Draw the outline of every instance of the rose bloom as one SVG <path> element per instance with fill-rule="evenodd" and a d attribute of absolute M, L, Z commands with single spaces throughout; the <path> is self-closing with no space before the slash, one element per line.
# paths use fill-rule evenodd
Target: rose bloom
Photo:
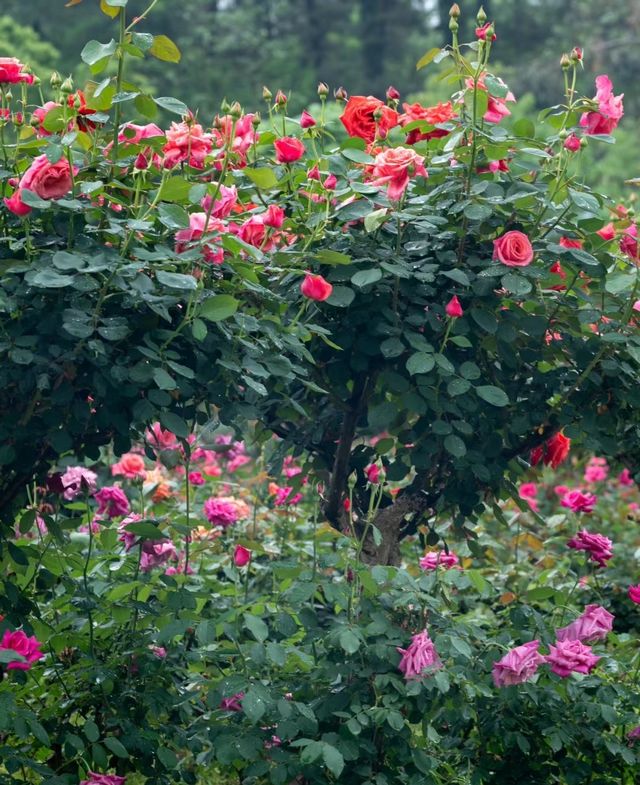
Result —
<path fill-rule="evenodd" d="M 581 145 L 580 138 L 575 134 L 570 134 L 565 140 L 563 145 L 565 149 L 569 150 L 571 152 L 576 152 L 580 149 Z"/>
<path fill-rule="evenodd" d="M 568 625 L 556 631 L 557 641 L 565 641 L 578 640 L 584 643 L 590 643 L 595 641 L 604 640 L 612 629 L 614 616 L 601 606 L 589 603 L 581 616 Z"/>
<path fill-rule="evenodd" d="M 121 776 L 96 773 L 88 770 L 87 775 L 89 779 L 81 781 L 79 785 L 124 785 L 126 778 Z"/>
<path fill-rule="evenodd" d="M 280 163 L 292 163 L 302 158 L 306 150 L 304 145 L 300 140 L 295 137 L 282 137 L 273 142 L 276 152 L 276 160 Z"/>
<path fill-rule="evenodd" d="M 242 706 L 240 702 L 244 697 L 245 693 L 244 692 L 240 692 L 228 697 L 221 700 L 220 707 L 223 710 L 237 712 L 242 711 Z"/>
<path fill-rule="evenodd" d="M 206 233 L 217 232 L 222 234 L 225 230 L 225 225 L 219 220 L 214 218 L 210 218 L 207 224 L 207 214 L 203 212 L 189 214 L 189 227 L 178 230 L 175 236 L 175 249 L 177 253 L 182 253 Z M 221 246 L 217 246 L 210 242 L 202 244 L 202 254 L 205 261 L 214 264 L 222 264 L 224 257 L 224 250 Z"/>
<path fill-rule="evenodd" d="M 374 484 L 379 484 L 381 480 L 381 475 L 384 480 L 384 473 L 381 472 L 377 464 L 371 463 L 364 468 L 364 472 L 366 476 L 369 483 Z M 286 475 L 289 476 L 294 476 L 292 475 Z"/>
<path fill-rule="evenodd" d="M 439 566 L 449 570 L 459 564 L 459 557 L 452 551 L 447 552 L 439 550 L 429 552 L 419 559 L 419 564 L 422 569 L 426 571 L 435 571 Z"/>
<path fill-rule="evenodd" d="M 589 553 L 591 560 L 596 562 L 600 566 L 605 567 L 607 561 L 613 557 L 612 548 L 613 544 L 610 539 L 598 533 L 591 533 L 584 529 L 578 532 L 567 544 L 570 548 L 578 550 L 583 550 Z"/>
<path fill-rule="evenodd" d="M 616 231 L 613 223 L 611 222 L 604 226 L 596 232 L 603 240 L 607 241 L 611 241 L 615 237 Z"/>
<path fill-rule="evenodd" d="M 34 80 L 34 76 L 24 71 L 25 65 L 20 62 L 16 57 L 0 57 L 0 83 L 5 84 L 12 84 L 23 83 L 32 84 Z"/>
<path fill-rule="evenodd" d="M 200 486 L 204 485 L 205 481 L 203 476 L 200 471 L 193 471 L 189 473 L 188 478 L 189 483 L 194 486 Z"/>
<path fill-rule="evenodd" d="M 561 499 L 561 505 L 566 508 L 570 509 L 575 513 L 583 512 L 592 513 L 598 498 L 594 494 L 576 489 L 568 491 Z"/>
<path fill-rule="evenodd" d="M 638 237 L 636 224 L 633 224 L 624 231 L 620 241 L 620 250 L 631 259 L 637 262 L 640 258 L 638 251 Z"/>
<path fill-rule="evenodd" d="M 54 109 L 60 108 L 60 105 L 54 101 L 48 101 L 41 106 L 35 109 L 32 114 L 32 119 L 37 120 L 36 132 L 39 137 L 43 137 L 50 136 L 52 132 L 46 129 L 43 124 L 48 113 Z"/>
<path fill-rule="evenodd" d="M 225 529 L 234 524 L 241 518 L 246 517 L 249 511 L 247 505 L 231 497 L 212 497 L 205 502 L 203 509 L 205 516 L 212 525 L 220 526 Z"/>
<path fill-rule="evenodd" d="M 40 651 L 41 644 L 34 636 L 29 637 L 21 630 L 11 631 L 6 629 L 0 641 L 0 650 L 12 651 L 24 657 L 24 661 L 20 660 L 13 660 L 8 662 L 5 666 L 7 670 L 21 670 L 25 671 L 30 669 L 33 663 L 44 657 L 44 653 Z"/>
<path fill-rule="evenodd" d="M 163 565 L 169 560 L 178 561 L 178 556 L 177 551 L 172 541 L 167 538 L 162 540 L 147 540 L 143 542 L 141 551 L 140 562 L 140 568 L 142 572 L 148 572 L 155 567 Z"/>
<path fill-rule="evenodd" d="M 607 479 L 609 471 L 606 459 L 597 457 L 593 457 L 589 462 L 585 470 L 584 481 L 590 483 L 601 482 Z"/>
<path fill-rule="evenodd" d="M 540 664 L 544 663 L 545 659 L 538 651 L 539 641 L 535 640 L 512 649 L 503 657 L 493 664 L 492 671 L 493 680 L 496 687 L 502 687 L 520 684 L 529 680 L 534 676 Z"/>
<path fill-rule="evenodd" d="M 61 475 L 61 482 L 64 489 L 64 498 L 69 501 L 75 499 L 79 494 L 87 492 L 90 496 L 95 492 L 97 485 L 97 474 L 91 470 L 78 466 L 70 467 Z"/>
<path fill-rule="evenodd" d="M 529 238 L 523 233 L 516 230 L 512 230 L 507 232 L 500 237 L 494 240 L 493 260 L 497 260 L 508 266 L 521 267 L 529 265 L 532 261 L 534 257 L 533 249 Z"/>
<path fill-rule="evenodd" d="M 211 135 L 204 132 L 201 125 L 191 120 L 190 122 L 172 122 L 170 129 L 166 133 L 167 142 L 162 149 L 164 156 L 164 167 L 171 168 L 184 162 L 195 168 L 202 168 L 204 160 L 213 148 Z"/>
<path fill-rule="evenodd" d="M 545 465 L 549 465 L 555 469 L 566 460 L 569 454 L 571 444 L 571 440 L 559 431 L 548 439 L 544 444 L 532 450 L 530 458 L 532 466 L 539 464 L 541 460 Z"/>
<path fill-rule="evenodd" d="M 475 34 L 478 39 L 487 41 L 487 34 L 490 27 L 492 27 L 492 22 L 488 22 L 482 26 L 475 29 Z M 493 41 L 497 39 L 497 35 L 493 32 L 492 32 L 490 40 Z"/>
<path fill-rule="evenodd" d="M 237 186 L 230 186 L 220 185 L 217 195 L 212 206 L 212 195 L 207 195 L 202 199 L 201 204 L 202 209 L 212 217 L 220 219 L 228 217 L 232 213 L 238 202 Z"/>
<path fill-rule="evenodd" d="M 423 121 L 430 125 L 435 126 L 449 122 L 459 115 L 453 109 L 452 103 L 448 101 L 431 107 L 424 107 L 418 103 L 411 104 L 403 103 L 404 113 L 399 118 L 399 122 L 402 127 L 416 121 Z M 447 136 L 451 131 L 436 127 L 431 131 L 425 131 L 415 128 L 408 132 L 405 144 L 412 145 L 420 141 Z"/>
<path fill-rule="evenodd" d="M 349 136 L 362 138 L 369 143 L 373 142 L 376 137 L 385 138 L 389 130 L 398 124 L 398 115 L 396 111 L 387 106 L 380 100 L 372 96 L 351 96 L 340 119 Z M 374 116 L 377 112 L 380 116 L 378 121 Z"/>
<path fill-rule="evenodd" d="M 371 172 L 373 178 L 372 182 L 376 185 L 388 185 L 387 191 L 389 199 L 396 201 L 401 199 L 408 185 L 410 177 L 418 175 L 428 177 L 427 172 L 424 166 L 424 158 L 408 148 L 397 147 L 386 149 L 376 155 Z"/>
<path fill-rule="evenodd" d="M 300 286 L 300 290 L 303 295 L 308 298 L 317 301 L 324 301 L 329 298 L 332 292 L 333 288 L 332 284 L 327 281 L 320 275 L 314 275 L 309 272 L 307 272 Z"/>
<path fill-rule="evenodd" d="M 506 105 L 507 100 L 513 102 L 516 100 L 512 92 L 508 91 L 505 97 L 501 99 L 488 93 L 488 102 L 487 109 L 483 117 L 484 121 L 496 124 L 500 122 L 504 117 L 510 116 L 511 112 Z M 485 73 L 481 74 L 476 83 L 478 89 L 488 92 L 484 81 Z M 473 77 L 469 77 L 466 81 L 467 89 L 474 90 L 474 81 Z M 502 86 L 507 87 L 502 80 L 498 78 L 498 81 Z"/>
<path fill-rule="evenodd" d="M 580 126 L 585 128 L 585 134 L 610 134 L 617 126 L 624 113 L 623 108 L 623 94 L 613 96 L 613 87 L 611 81 L 607 75 L 599 75 L 595 80 L 597 92 L 594 99 L 598 104 L 598 110 L 585 113 L 580 117 Z"/>
<path fill-rule="evenodd" d="M 105 486 L 95 493 L 95 498 L 98 502 L 97 514 L 101 515 L 105 514 L 110 518 L 118 517 L 127 515 L 130 511 L 128 499 L 122 489 L 116 486 Z"/>
<path fill-rule="evenodd" d="M 146 476 L 146 471 L 144 459 L 142 456 L 136 453 L 127 453 L 122 456 L 118 462 L 112 465 L 111 470 L 112 476 L 123 476 L 128 479 L 144 479 Z"/>
<path fill-rule="evenodd" d="M 636 604 L 640 604 L 640 584 L 634 585 L 629 586 L 628 591 L 628 595 L 631 600 Z"/>
<path fill-rule="evenodd" d="M 442 667 L 442 663 L 435 649 L 433 642 L 430 638 L 427 629 L 413 636 L 410 644 L 407 649 L 397 648 L 397 650 L 402 656 L 401 660 L 398 666 L 399 670 L 403 673 L 406 680 L 410 680 L 419 679 Z"/>
<path fill-rule="evenodd" d="M 5 206 L 16 215 L 23 216 L 28 215 L 33 209 L 22 201 L 22 191 L 28 190 L 34 193 L 43 200 L 59 199 L 65 196 L 72 187 L 71 172 L 68 160 L 64 157 L 52 165 L 45 154 L 36 157 L 22 176 L 16 190 L 10 198 L 4 198 Z"/>
<path fill-rule="evenodd" d="M 238 544 L 235 548 L 233 555 L 233 561 L 235 566 L 240 568 L 246 566 L 250 562 L 251 558 L 251 551 L 248 549 Z"/>
<path fill-rule="evenodd" d="M 562 678 L 566 678 L 573 672 L 587 674 L 591 672 L 601 658 L 593 654 L 591 648 L 578 640 L 558 640 L 555 645 L 550 646 L 550 654 L 544 658 L 551 667 L 552 671 Z"/>
<path fill-rule="evenodd" d="M 300 120 L 300 124 L 301 128 L 305 129 L 316 125 L 316 121 L 313 117 L 307 110 L 303 110 Z"/>

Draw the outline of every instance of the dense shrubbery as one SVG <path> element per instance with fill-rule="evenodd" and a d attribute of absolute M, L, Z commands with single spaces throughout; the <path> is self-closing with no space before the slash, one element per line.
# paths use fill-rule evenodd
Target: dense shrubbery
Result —
<path fill-rule="evenodd" d="M 593 100 L 576 93 L 580 50 L 563 57 L 567 99 L 536 124 L 525 118 L 505 128 L 515 96 L 488 68 L 493 30 L 481 17 L 474 44 L 457 43 L 457 8 L 451 10 L 452 45 L 422 60 L 450 58 L 456 94 L 438 106 L 402 105 L 393 87 L 386 98 L 340 95 L 342 131 L 325 124 L 328 87 L 319 85 L 320 113 L 288 118 L 286 95 L 265 93 L 268 119 L 227 104 L 209 129 L 176 98 L 151 98 L 126 79 L 126 56 L 176 59 L 174 43 L 139 31 L 145 16 L 126 22 L 126 0 L 103 0 L 101 9 L 119 23 L 119 41 L 87 43 L 82 57 L 97 76 L 114 60 L 118 75 L 80 89 L 54 75 L 50 102 L 29 103 L 38 82 L 16 59 L 0 59 L 3 208 L 0 430 L 4 524 L 2 531 L 0 775 L 13 782 L 120 784 L 122 775 L 167 783 L 229 774 L 245 783 L 400 782 L 632 782 L 638 759 L 632 745 L 639 660 L 632 580 L 633 528 L 614 520 L 636 494 L 639 341 L 637 232 L 631 211 L 611 205 L 579 183 L 575 171 L 585 137 L 609 140 L 624 110 L 606 75 L 598 78 Z M 566 461 L 572 442 L 629 468 L 614 483 L 604 458 L 593 459 L 580 486 L 538 492 L 522 478 L 532 465 L 556 469 Z M 155 122 L 158 110 L 179 115 L 166 131 Z"/>

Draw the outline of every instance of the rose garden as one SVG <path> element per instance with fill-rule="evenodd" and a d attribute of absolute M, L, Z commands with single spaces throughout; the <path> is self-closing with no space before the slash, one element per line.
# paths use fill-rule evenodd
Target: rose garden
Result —
<path fill-rule="evenodd" d="M 92 74 L 86 84 L 33 71 L 15 56 L 0 57 L 1 310 L 0 423 L 0 783 L 40 785 L 260 785 L 631 784 L 640 781 L 640 257 L 634 209 L 586 186 L 581 167 L 585 147 L 613 143 L 624 113 L 623 97 L 605 73 L 586 83 L 580 46 L 558 54 L 559 93 L 554 107 L 514 119 L 517 97 L 492 67 L 498 20 L 478 13 L 473 41 L 459 40 L 460 8 L 450 7 L 448 44 L 428 51 L 417 66 L 445 68 L 450 101 L 406 102 L 395 86 L 376 98 L 320 83 L 302 114 L 290 112 L 287 92 L 265 88 L 261 106 L 225 101 L 214 119 L 135 83 L 132 64 L 152 56 L 169 66 L 181 55 L 170 37 L 150 33 L 154 4 L 135 17 L 124 0 L 101 0 L 105 40 L 85 43 L 81 58 Z"/>

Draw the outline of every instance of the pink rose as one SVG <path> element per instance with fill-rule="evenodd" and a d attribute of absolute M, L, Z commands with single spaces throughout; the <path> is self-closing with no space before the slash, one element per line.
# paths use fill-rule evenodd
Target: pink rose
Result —
<path fill-rule="evenodd" d="M 315 126 L 316 122 L 312 115 L 306 110 L 303 110 L 300 120 L 300 126 L 304 129 Z"/>
<path fill-rule="evenodd" d="M 224 234 L 225 226 L 220 220 L 212 218 L 207 222 L 207 215 L 203 212 L 189 214 L 189 227 L 178 230 L 175 236 L 175 249 L 177 253 L 182 253 L 188 249 L 205 234 L 216 232 Z M 213 237 L 211 242 L 204 243 L 202 247 L 202 254 L 205 261 L 214 264 L 221 264 L 224 260 L 224 249 L 215 243 Z"/>
<path fill-rule="evenodd" d="M 579 137 L 575 134 L 571 134 L 565 139 L 563 147 L 571 152 L 577 152 L 581 146 L 581 142 Z"/>
<path fill-rule="evenodd" d="M 366 466 L 364 470 L 366 476 L 369 483 L 374 484 L 379 484 L 381 480 L 381 477 L 384 478 L 384 474 L 380 472 L 378 465 L 373 463 Z"/>
<path fill-rule="evenodd" d="M 15 660 L 9 661 L 6 665 L 6 670 L 21 670 L 25 671 L 30 669 L 33 663 L 40 659 L 45 655 L 40 650 L 41 644 L 34 636 L 29 637 L 21 630 L 11 631 L 6 629 L 0 641 L 0 650 L 12 651 L 24 658 L 24 660 Z"/>
<path fill-rule="evenodd" d="M 95 493 L 95 498 L 98 502 L 97 514 L 101 515 L 105 514 L 110 518 L 118 517 L 127 515 L 130 511 L 128 499 L 122 489 L 116 486 L 108 486 L 102 488 Z"/>
<path fill-rule="evenodd" d="M 166 134 L 167 141 L 162 150 L 164 154 L 164 164 L 165 168 L 171 168 L 180 163 L 186 162 L 192 167 L 201 169 L 205 158 L 212 151 L 213 147 L 211 135 L 204 132 L 202 127 L 191 118 L 189 122 L 172 123 Z"/>
<path fill-rule="evenodd" d="M 399 648 L 397 650 L 402 656 L 398 668 L 403 673 L 406 680 L 415 680 L 429 674 L 442 667 L 442 663 L 438 655 L 432 640 L 430 638 L 427 629 L 413 636 L 410 644 L 406 650 Z"/>
<path fill-rule="evenodd" d="M 502 263 L 508 266 L 523 267 L 529 265 L 534 257 L 533 249 L 529 238 L 523 233 L 516 230 L 512 230 L 507 232 L 500 237 L 494 240 L 493 260 L 498 260 Z"/>
<path fill-rule="evenodd" d="M 221 219 L 229 216 L 237 204 L 238 200 L 237 190 L 236 186 L 230 186 L 220 185 L 217 196 L 212 207 L 212 196 L 208 195 L 203 198 L 201 202 L 202 209 L 207 213 L 211 210 L 210 215 L 215 218 Z"/>
<path fill-rule="evenodd" d="M 28 84 L 32 84 L 34 80 L 34 76 L 22 70 L 26 67 L 16 57 L 0 57 L 0 83 L 7 84 L 15 84 L 23 82 Z"/>
<path fill-rule="evenodd" d="M 586 513 L 591 513 L 593 510 L 597 501 L 597 496 L 591 493 L 578 490 L 570 490 L 561 498 L 561 505 L 566 508 L 570 509 L 575 513 L 583 512 Z"/>
<path fill-rule="evenodd" d="M 539 641 L 535 640 L 512 649 L 503 657 L 493 664 L 492 671 L 493 680 L 496 687 L 502 687 L 520 684 L 527 681 L 534 676 L 540 664 L 544 663 L 545 659 L 538 651 Z"/>
<path fill-rule="evenodd" d="M 333 288 L 332 284 L 327 281 L 320 275 L 314 275 L 307 271 L 304 279 L 301 284 L 300 289 L 301 293 L 308 298 L 317 301 L 323 301 L 329 298 L 332 292 Z"/>
<path fill-rule="evenodd" d="M 616 233 L 615 228 L 612 221 L 604 226 L 596 232 L 603 240 L 608 241 L 614 239 Z"/>
<path fill-rule="evenodd" d="M 419 559 L 419 564 L 422 570 L 427 571 L 434 571 L 439 567 L 446 569 L 450 569 L 459 564 L 459 557 L 452 551 L 447 552 L 439 550 L 429 552 Z"/>
<path fill-rule="evenodd" d="M 298 139 L 294 137 L 283 137 L 274 141 L 274 146 L 276 150 L 276 158 L 279 163 L 292 163 L 299 160 L 304 154 L 306 150 L 304 144 Z"/>
<path fill-rule="evenodd" d="M 584 643 L 590 643 L 594 641 L 603 640 L 612 629 L 614 616 L 601 606 L 593 604 L 587 605 L 583 614 L 570 624 L 556 631 L 557 641 L 564 641 L 578 640 Z"/>
<path fill-rule="evenodd" d="M 36 132 L 38 136 L 44 137 L 45 136 L 50 136 L 52 132 L 46 129 L 43 124 L 48 113 L 54 109 L 61 108 L 59 104 L 53 101 L 48 101 L 40 107 L 37 107 L 33 112 L 32 117 L 37 120 Z"/>
<path fill-rule="evenodd" d="M 550 654 L 544 658 L 551 667 L 552 671 L 562 678 L 566 678 L 573 672 L 587 674 L 591 672 L 601 658 L 593 654 L 591 648 L 578 640 L 558 640 L 555 645 L 550 645 Z"/>
<path fill-rule="evenodd" d="M 600 566 L 605 567 L 607 561 L 613 557 L 612 549 L 613 543 L 609 538 L 597 533 L 591 533 L 584 529 L 581 530 L 567 543 L 568 547 L 578 550 L 583 550 L 589 553 L 591 560 L 596 562 Z"/>
<path fill-rule="evenodd" d="M 134 453 L 125 453 L 117 463 L 113 464 L 111 468 L 112 476 L 116 476 L 120 475 L 132 480 L 137 479 L 144 479 L 146 475 L 146 471 L 144 459 L 140 454 Z"/>
<path fill-rule="evenodd" d="M 410 177 L 418 175 L 428 177 L 427 171 L 424 166 L 424 157 L 419 155 L 412 149 L 400 147 L 386 149 L 376 155 L 372 168 L 373 184 L 378 185 L 388 185 L 387 191 L 389 199 L 396 201 L 401 199 L 409 183 Z"/>
<path fill-rule="evenodd" d="M 40 155 L 34 159 L 20 180 L 18 187 L 10 199 L 5 198 L 4 202 L 8 209 L 18 215 L 23 216 L 30 213 L 32 208 L 23 202 L 21 197 L 23 190 L 29 190 L 44 200 L 60 199 L 66 195 L 72 186 L 71 172 L 68 160 L 64 157 L 54 164 L 50 163 L 46 155 Z"/>
<path fill-rule="evenodd" d="M 598 110 L 585 113 L 580 117 L 580 126 L 584 128 L 586 134 L 610 134 L 617 126 L 624 113 L 623 108 L 623 94 L 613 96 L 613 86 L 608 76 L 600 75 L 595 80 L 597 92 L 594 101 L 598 103 Z"/>
<path fill-rule="evenodd" d="M 121 776 L 95 773 L 88 770 L 87 775 L 89 779 L 81 781 L 79 785 L 124 785 L 126 778 Z"/>
<path fill-rule="evenodd" d="M 445 307 L 445 311 L 447 315 L 451 318 L 460 318 L 463 314 L 463 310 L 458 297 L 454 295 L 450 300 Z"/>
<path fill-rule="evenodd" d="M 233 561 L 235 566 L 241 568 L 245 566 L 250 562 L 251 558 L 251 551 L 248 549 L 238 544 L 235 548 L 233 556 Z"/>
<path fill-rule="evenodd" d="M 640 604 L 640 584 L 634 585 L 629 586 L 628 591 L 628 595 L 632 602 L 636 604 Z"/>

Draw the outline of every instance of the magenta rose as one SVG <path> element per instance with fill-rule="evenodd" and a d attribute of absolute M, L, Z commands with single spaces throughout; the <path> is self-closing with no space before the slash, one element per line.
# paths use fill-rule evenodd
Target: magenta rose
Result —
<path fill-rule="evenodd" d="M 501 659 L 493 664 L 492 671 L 493 680 L 496 687 L 502 687 L 520 684 L 529 680 L 536 672 L 540 664 L 544 663 L 545 659 L 538 651 L 539 641 L 535 640 L 512 649 Z"/>
<path fill-rule="evenodd" d="M 493 258 L 508 266 L 523 267 L 529 265 L 533 259 L 534 255 L 533 249 L 529 238 L 523 233 L 516 230 L 512 230 L 494 240 L 494 247 Z"/>
<path fill-rule="evenodd" d="M 590 643 L 594 641 L 603 640 L 612 629 L 614 616 L 601 606 L 593 604 L 587 605 L 583 614 L 570 624 L 556 631 L 557 641 L 567 641 L 578 640 L 584 643 Z"/>
<path fill-rule="evenodd" d="M 294 137 L 283 137 L 274 141 L 274 146 L 276 150 L 276 158 L 279 163 L 292 163 L 299 160 L 305 154 L 305 146 L 300 140 Z"/>
<path fill-rule="evenodd" d="M 562 678 L 566 678 L 573 672 L 589 674 L 599 661 L 600 657 L 592 653 L 591 647 L 584 645 L 580 640 L 558 640 L 555 645 L 550 645 L 550 654 L 545 659 L 550 666 L 552 671 Z"/>
<path fill-rule="evenodd" d="M 6 629 L 0 641 L 0 650 L 12 651 L 24 658 L 24 660 L 10 660 L 6 666 L 7 670 L 29 670 L 32 664 L 43 657 L 44 653 L 40 651 L 41 644 L 34 636 L 29 637 L 21 630 L 11 631 Z"/>

